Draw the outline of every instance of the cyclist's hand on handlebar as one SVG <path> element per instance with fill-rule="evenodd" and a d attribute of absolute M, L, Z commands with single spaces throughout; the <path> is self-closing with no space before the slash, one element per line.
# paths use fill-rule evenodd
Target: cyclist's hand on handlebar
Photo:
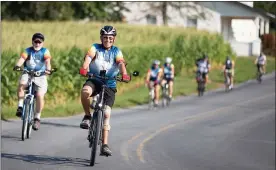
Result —
<path fill-rule="evenodd" d="M 122 77 L 122 81 L 127 82 L 131 80 L 131 77 L 129 75 L 125 74 L 123 74 Z"/>
<path fill-rule="evenodd" d="M 13 71 L 20 71 L 22 69 L 20 67 L 16 65 L 15 67 L 14 65 Z"/>
<path fill-rule="evenodd" d="M 51 70 L 47 70 L 46 68 L 45 72 L 46 74 L 51 75 L 52 74 Z"/>
<path fill-rule="evenodd" d="M 79 73 L 80 74 L 84 76 L 87 76 L 87 70 L 83 68 L 80 68 Z"/>

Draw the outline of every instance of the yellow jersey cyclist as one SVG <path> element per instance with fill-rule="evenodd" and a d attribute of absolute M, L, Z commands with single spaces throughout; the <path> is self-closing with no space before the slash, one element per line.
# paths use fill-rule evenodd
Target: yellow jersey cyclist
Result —
<path fill-rule="evenodd" d="M 170 57 L 166 57 L 165 60 L 165 62 L 163 66 L 162 67 L 162 71 L 163 75 L 162 76 L 163 78 L 161 82 L 161 87 L 163 88 L 166 82 L 168 83 L 169 87 L 169 96 L 170 100 L 172 99 L 173 89 L 174 73 L 175 73 L 174 64 L 172 64 L 172 58 Z"/>
<path fill-rule="evenodd" d="M 125 61 L 122 54 L 121 50 L 117 47 L 112 44 L 114 44 L 117 33 L 116 29 L 112 26 L 105 26 L 100 29 L 100 36 L 101 44 L 95 43 L 91 46 L 85 56 L 83 65 L 80 69 L 80 74 L 86 76 L 87 72 L 93 74 L 99 75 L 101 70 L 106 70 L 106 77 L 112 77 L 116 76 L 120 72 L 122 75 L 122 81 L 129 81 L 130 77 L 127 73 L 125 65 Z M 96 78 L 89 78 L 85 82 L 81 91 L 81 100 L 82 104 L 85 114 L 80 124 L 80 128 L 84 129 L 88 129 L 90 124 L 91 117 L 90 108 L 90 97 L 93 97 L 98 94 L 101 90 L 102 83 L 107 86 L 104 97 L 105 108 L 103 128 L 103 144 L 101 150 L 101 154 L 111 156 L 112 154 L 111 150 L 108 145 L 108 135 L 111 128 L 110 124 L 111 110 L 113 105 L 115 101 L 116 85 L 116 80 L 103 80 Z"/>
<path fill-rule="evenodd" d="M 231 59 L 230 56 L 227 56 L 223 67 L 225 81 L 226 79 L 227 73 L 230 73 L 231 77 L 230 75 L 230 87 L 228 88 L 232 89 L 234 84 L 234 70 L 235 64 L 234 60 Z"/>
<path fill-rule="evenodd" d="M 157 107 L 158 105 L 159 98 L 160 82 L 162 74 L 162 71 L 160 67 L 159 68 L 160 62 L 159 60 L 154 60 L 152 64 L 151 68 L 149 68 L 146 76 L 146 83 L 150 91 L 152 87 L 153 89 L 154 88 L 155 99 L 154 100 L 154 106 Z M 153 87 L 152 86 L 153 84 Z"/>

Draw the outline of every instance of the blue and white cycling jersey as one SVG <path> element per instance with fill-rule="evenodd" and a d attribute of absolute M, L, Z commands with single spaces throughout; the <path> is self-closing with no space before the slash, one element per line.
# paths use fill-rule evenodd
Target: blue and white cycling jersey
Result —
<path fill-rule="evenodd" d="M 118 75 L 119 73 L 119 68 L 118 63 L 122 61 L 124 61 L 123 55 L 121 51 L 118 47 L 114 46 L 112 46 L 110 50 L 106 50 L 101 44 L 94 43 L 90 48 L 87 53 L 92 59 L 92 60 L 89 66 L 89 73 L 93 74 L 98 75 L 100 74 L 100 70 L 106 70 L 106 76 L 109 77 L 113 77 Z M 101 80 L 103 82 L 110 88 L 116 88 L 116 80 L 105 80 L 107 81 Z M 95 56 L 91 56 L 94 54 L 96 54 Z"/>

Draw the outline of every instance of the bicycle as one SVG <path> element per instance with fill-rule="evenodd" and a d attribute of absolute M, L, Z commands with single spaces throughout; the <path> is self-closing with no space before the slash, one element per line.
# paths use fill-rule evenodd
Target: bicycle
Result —
<path fill-rule="evenodd" d="M 260 66 L 258 66 L 257 76 L 257 80 L 259 83 L 263 83 L 262 82 L 263 71 L 262 71 Z"/>
<path fill-rule="evenodd" d="M 167 80 L 162 88 L 162 105 L 163 107 L 168 106 L 169 106 L 170 102 L 169 93 L 168 87 L 169 87 L 168 81 L 167 83 Z"/>
<path fill-rule="evenodd" d="M 227 69 L 224 71 L 226 72 L 225 87 L 225 91 L 227 92 L 233 89 L 230 88 L 231 82 L 230 84 L 230 79 L 232 75 L 232 73 L 231 75 L 232 71 Z"/>
<path fill-rule="evenodd" d="M 89 126 L 87 139 L 89 142 L 89 148 L 91 148 L 90 162 L 90 166 L 94 166 L 95 164 L 97 150 L 97 146 L 100 145 L 101 148 L 102 146 L 102 132 L 104 112 L 105 105 L 104 100 L 105 89 L 108 87 L 103 83 L 101 89 L 101 90 L 98 94 L 93 97 L 93 100 L 90 106 L 90 108 L 94 110 L 93 115 L 91 118 L 90 122 L 90 126 Z M 107 72 L 101 70 L 100 75 L 89 74 L 88 72 L 87 77 L 92 78 L 98 78 L 102 80 L 115 80 L 121 82 L 123 82 L 119 76 L 113 77 L 106 77 L 105 73 Z M 132 75 L 134 76 L 138 76 L 140 72 L 134 71 Z M 100 153 L 100 156 L 109 156 L 107 155 L 101 155 Z"/>
<path fill-rule="evenodd" d="M 203 78 L 203 74 L 201 72 L 197 72 L 196 74 L 196 78 L 198 86 L 197 89 L 199 98 L 201 96 L 203 96 L 205 89 L 205 79 Z"/>
<path fill-rule="evenodd" d="M 22 125 L 21 138 L 23 142 L 27 137 L 29 139 L 31 135 L 32 129 L 32 127 L 34 123 L 34 109 L 36 101 L 36 97 L 35 84 L 33 80 L 34 77 L 38 77 L 46 74 L 44 70 L 43 72 L 37 71 L 32 71 L 34 70 L 29 71 L 21 68 L 15 71 L 22 71 L 23 74 L 29 74 L 30 76 L 28 79 L 27 86 L 25 90 L 24 88 L 25 93 L 24 97 L 23 108 L 21 119 L 22 121 Z M 50 71 L 52 75 L 52 73 L 57 71 L 57 68 L 54 68 Z"/>

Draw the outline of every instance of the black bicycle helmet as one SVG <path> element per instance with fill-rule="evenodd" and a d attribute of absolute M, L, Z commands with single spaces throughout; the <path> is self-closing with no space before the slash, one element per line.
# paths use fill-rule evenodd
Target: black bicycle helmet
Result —
<path fill-rule="evenodd" d="M 111 35 L 116 36 L 117 34 L 115 27 L 111 26 L 103 26 L 105 27 L 101 28 L 100 33 L 100 35 Z"/>
<path fill-rule="evenodd" d="M 203 54 L 203 59 L 208 59 L 208 56 L 205 54 Z"/>
<path fill-rule="evenodd" d="M 45 40 L 44 35 L 40 33 L 35 33 L 32 37 L 32 41 L 33 41 L 38 38 L 39 40 L 40 38 L 43 42 Z"/>

